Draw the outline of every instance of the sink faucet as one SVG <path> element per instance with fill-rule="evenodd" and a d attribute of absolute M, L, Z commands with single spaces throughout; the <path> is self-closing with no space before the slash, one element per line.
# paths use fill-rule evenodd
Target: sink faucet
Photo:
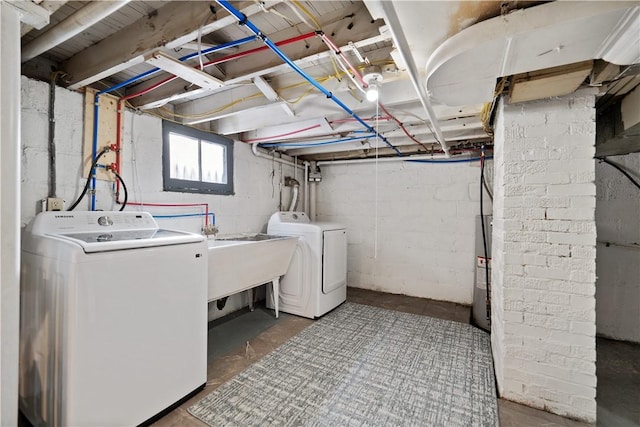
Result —
<path fill-rule="evenodd" d="M 219 229 L 217 226 L 213 225 L 210 224 L 203 227 L 202 231 L 205 236 L 209 237 L 213 236 L 215 238 L 219 231 Z"/>

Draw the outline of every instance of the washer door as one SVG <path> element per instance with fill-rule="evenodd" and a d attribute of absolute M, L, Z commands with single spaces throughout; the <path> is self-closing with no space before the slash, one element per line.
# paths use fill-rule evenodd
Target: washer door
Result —
<path fill-rule="evenodd" d="M 288 271 L 280 280 L 280 297 L 281 309 L 286 312 L 287 309 L 298 311 L 303 311 L 307 306 L 311 292 L 311 285 L 310 281 L 311 271 L 311 255 L 309 246 L 303 237 L 299 237 Z"/>
<path fill-rule="evenodd" d="M 346 286 L 347 272 L 347 243 L 346 230 L 336 230 L 324 231 L 323 236 L 323 272 L 322 289 L 325 294 L 329 293 L 341 287 Z"/>

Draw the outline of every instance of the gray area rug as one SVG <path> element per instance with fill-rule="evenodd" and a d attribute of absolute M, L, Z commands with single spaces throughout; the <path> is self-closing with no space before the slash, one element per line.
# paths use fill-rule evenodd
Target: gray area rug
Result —
<path fill-rule="evenodd" d="M 469 325 L 352 303 L 346 303 L 324 317 L 189 408 L 190 413 L 211 426 L 493 426 L 499 425 L 489 335 Z"/>

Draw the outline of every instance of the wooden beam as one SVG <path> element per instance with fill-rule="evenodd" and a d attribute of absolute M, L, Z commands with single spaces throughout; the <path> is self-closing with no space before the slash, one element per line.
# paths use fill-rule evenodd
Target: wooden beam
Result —
<path fill-rule="evenodd" d="M 192 86 L 187 86 L 181 81 L 172 81 L 147 94 L 131 99 L 131 104 L 137 108 L 150 109 L 159 107 L 173 101 L 177 101 L 189 98 L 193 100 L 203 97 L 207 92 L 203 89 Z M 283 74 L 295 75 L 288 64 L 282 63 L 281 64 L 251 73 L 224 80 L 226 88 L 233 90 L 234 86 L 240 84 L 240 91 L 244 83 L 251 81 L 257 77 L 272 74 L 278 74 L 277 80 L 281 80 Z M 298 67 L 305 69 L 308 65 L 320 62 L 331 56 L 329 50 L 324 51 L 294 61 Z M 384 42 L 388 40 L 386 36 L 377 36 L 354 43 L 355 47 L 364 47 Z M 390 47 L 384 47 L 373 51 L 368 51 L 366 55 L 374 60 L 388 58 Z M 128 93 L 144 89 L 165 79 L 168 75 L 164 74 L 131 88 Z M 342 47 L 346 51 L 350 47 Z M 265 98 L 262 103 L 268 102 Z"/>
<path fill-rule="evenodd" d="M 251 80 L 255 77 L 291 69 L 270 51 L 252 55 L 242 60 L 235 61 L 231 64 L 220 64 L 226 75 L 225 84 L 230 85 L 243 81 Z M 326 27 L 335 29 L 333 40 L 345 52 L 350 51 L 349 42 L 354 40 L 354 46 L 361 48 L 384 42 L 390 39 L 390 35 L 378 35 L 378 23 L 374 24 L 357 22 L 353 29 L 353 33 L 346 29 L 348 25 L 343 29 L 334 28 L 341 22 L 338 18 L 345 15 L 344 11 L 335 15 L 327 15 L 322 17 L 323 22 L 327 22 Z M 187 87 L 178 80 L 167 84 L 150 93 L 131 100 L 132 105 L 142 108 L 151 108 L 202 93 L 198 88 Z M 325 59 L 330 56 L 328 49 L 319 39 L 310 39 L 307 45 L 302 42 L 283 49 L 298 66 L 303 67 L 307 64 Z M 274 42 L 288 39 L 308 31 L 307 27 L 302 24 L 268 36 Z M 148 80 L 131 88 L 126 92 L 135 92 L 146 88 L 166 78 L 166 73 Z M 255 42 L 241 47 L 238 52 L 242 52 L 256 47 Z M 330 23 L 329 19 L 338 19 L 338 22 Z M 352 6 L 347 11 L 357 10 Z M 371 56 L 372 52 L 367 52 L 367 56 Z"/>
<path fill-rule="evenodd" d="M 142 18 L 120 31 L 75 55 L 64 63 L 62 68 L 70 75 L 69 88 L 76 89 L 117 73 L 133 65 L 144 61 L 144 56 L 161 47 L 174 48 L 197 39 L 199 27 L 206 15 L 210 14 L 209 3 L 196 1 L 192 2 L 174 1 L 157 10 L 155 14 Z M 217 19 L 201 27 L 204 35 L 237 23 L 237 19 L 223 10 L 217 10 Z M 240 4 L 241 11 L 247 16 L 262 12 L 262 5 L 247 1 Z M 267 0 L 263 7 L 271 7 L 283 0 Z"/>
<path fill-rule="evenodd" d="M 64 0 L 46 0 L 36 4 L 46 10 L 51 15 L 58 9 L 64 5 L 68 1 Z M 21 37 L 28 33 L 33 29 L 34 29 L 34 25 L 23 22 L 21 24 Z M 45 25 L 49 23 L 48 19 Z"/>

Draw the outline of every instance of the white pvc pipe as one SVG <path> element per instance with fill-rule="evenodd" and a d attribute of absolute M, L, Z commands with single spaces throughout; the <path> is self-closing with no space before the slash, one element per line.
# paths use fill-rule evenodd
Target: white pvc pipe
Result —
<path fill-rule="evenodd" d="M 304 164 L 297 163 L 284 159 L 272 156 L 258 151 L 258 143 L 252 143 L 252 151 L 254 156 L 263 158 L 272 161 L 290 166 L 296 168 L 303 168 Z"/>
<path fill-rule="evenodd" d="M 288 210 L 292 212 L 293 210 L 294 212 L 298 201 L 299 189 L 299 184 L 295 184 L 292 188 L 292 197 L 289 208 Z"/>
<path fill-rule="evenodd" d="M 412 56 L 410 54 L 410 46 L 402 30 L 402 26 L 396 12 L 392 1 L 381 1 L 380 5 L 385 14 L 385 21 L 388 25 L 395 45 L 399 54 L 406 65 L 410 79 L 415 89 L 419 96 L 420 101 L 430 120 L 438 140 L 443 150 L 448 158 L 450 156 L 449 149 L 441 129 L 436 115 L 431 104 L 428 94 L 419 74 Z"/>
<path fill-rule="evenodd" d="M 310 166 L 309 162 L 305 161 L 304 164 L 305 169 L 304 170 L 304 212 L 309 216 L 310 216 L 310 212 L 309 201 L 310 200 L 309 193 L 309 180 L 308 182 L 309 174 L 309 166 Z"/>
<path fill-rule="evenodd" d="M 19 300 L 20 262 L 20 190 L 21 186 L 20 173 L 20 140 L 21 95 L 20 64 L 18 59 L 20 52 L 20 13 L 10 2 L 2 1 L 0 5 L 0 90 L 2 97 L 0 109 L 0 161 L 2 165 L 0 180 L 0 260 L 0 334 L 2 338 L 0 344 L 0 371 L 2 376 L 0 398 L 0 425 L 5 426 L 17 425 L 18 407 Z"/>
<path fill-rule="evenodd" d="M 317 210 L 316 189 L 317 183 L 312 181 L 309 185 L 310 189 L 310 208 L 309 217 L 312 222 L 316 220 Z"/>
<path fill-rule="evenodd" d="M 309 196 L 310 202 L 309 217 L 312 222 L 316 220 L 317 212 L 317 196 L 316 192 L 317 188 L 317 182 L 314 181 L 309 183 L 310 190 L 310 194 Z M 317 163 L 311 160 L 309 168 L 315 171 L 317 168 Z"/>
<path fill-rule="evenodd" d="M 110 15 L 124 6 L 132 0 L 115 0 L 113 1 L 92 1 L 59 23 L 36 38 L 27 43 L 22 50 L 21 61 L 25 62 L 55 47 L 85 30 Z"/>

